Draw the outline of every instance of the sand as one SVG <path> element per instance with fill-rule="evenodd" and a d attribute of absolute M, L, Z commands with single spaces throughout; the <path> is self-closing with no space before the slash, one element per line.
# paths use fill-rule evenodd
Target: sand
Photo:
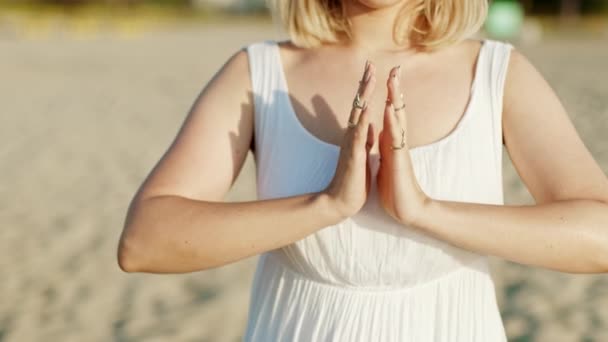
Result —
<path fill-rule="evenodd" d="M 127 36 L 99 34 L 92 38 L 56 35 L 39 39 L 22 39 L 12 34 L 0 34 L 0 166 L 4 181 L 0 185 L 0 341 L 238 341 L 244 330 L 255 257 L 208 271 L 178 275 L 125 274 L 118 268 L 115 255 L 117 242 L 130 198 L 174 137 L 196 95 L 227 58 L 248 42 L 281 36 L 270 25 L 233 23 L 189 26 Z M 520 341 L 537 340 L 541 341 L 608 340 L 608 277 L 604 275 L 574 275 L 535 268 L 492 258 L 492 272 L 496 281 L 498 300 L 510 339 Z M 608 165 L 608 40 L 571 37 L 521 47 L 557 91 L 584 141 L 605 171 Z M 505 203 L 533 203 L 505 153 Z M 226 200 L 255 199 L 254 166 L 251 154 L 238 181 Z"/>

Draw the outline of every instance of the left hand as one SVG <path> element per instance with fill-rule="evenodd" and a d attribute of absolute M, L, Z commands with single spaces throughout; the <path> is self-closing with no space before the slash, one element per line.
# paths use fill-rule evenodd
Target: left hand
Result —
<path fill-rule="evenodd" d="M 383 129 L 379 134 L 379 142 L 380 164 L 376 178 L 380 201 L 387 213 L 399 222 L 410 225 L 415 223 L 427 203 L 430 199 L 420 187 L 415 176 L 406 137 L 402 132 L 407 132 L 405 109 L 394 110 L 394 108 L 401 108 L 404 103 L 400 87 L 400 67 L 393 67 L 390 72 L 387 82 L 388 92 L 388 98 L 385 105 L 383 125 Z M 392 149 L 392 146 L 400 147 L 403 141 L 405 145 L 399 149 Z"/>

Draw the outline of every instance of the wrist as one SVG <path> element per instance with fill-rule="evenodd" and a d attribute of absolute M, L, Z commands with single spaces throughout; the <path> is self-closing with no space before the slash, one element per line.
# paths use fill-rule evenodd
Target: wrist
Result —
<path fill-rule="evenodd" d="M 413 214 L 406 224 L 417 227 L 418 228 L 422 228 L 426 227 L 428 223 L 428 219 L 433 216 L 432 212 L 434 211 L 438 203 L 439 202 L 430 197 L 424 195 L 420 201 L 420 205 L 417 211 L 416 209 L 414 216 Z"/>
<path fill-rule="evenodd" d="M 330 223 L 328 225 L 335 224 L 349 217 L 347 216 L 336 202 L 333 197 L 325 192 L 317 192 L 314 197 L 314 201 L 317 207 L 322 214 L 326 221 Z"/>

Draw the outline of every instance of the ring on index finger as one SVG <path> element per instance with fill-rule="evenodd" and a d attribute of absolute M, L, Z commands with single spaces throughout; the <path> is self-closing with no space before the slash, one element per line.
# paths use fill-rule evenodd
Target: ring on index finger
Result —
<path fill-rule="evenodd" d="M 353 101 L 353 107 L 356 108 L 360 109 L 364 109 L 366 102 L 367 101 L 362 101 L 360 97 L 359 93 L 357 93 Z"/>

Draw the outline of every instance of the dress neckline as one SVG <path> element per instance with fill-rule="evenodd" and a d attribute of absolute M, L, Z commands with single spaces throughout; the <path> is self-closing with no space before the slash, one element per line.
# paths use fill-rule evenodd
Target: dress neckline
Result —
<path fill-rule="evenodd" d="M 428 149 L 437 148 L 449 142 L 462 131 L 463 127 L 471 116 L 473 105 L 479 93 L 478 86 L 483 55 L 485 49 L 488 44 L 487 39 L 480 39 L 481 45 L 475 63 L 473 80 L 470 87 L 469 98 L 463 113 L 454 127 L 448 134 L 432 142 L 408 148 L 410 152 L 420 152 Z M 278 92 L 283 96 L 287 106 L 288 115 L 292 120 L 301 132 L 308 136 L 311 141 L 327 148 L 335 153 L 339 153 L 341 146 L 323 140 L 308 130 L 302 123 L 298 117 L 292 102 L 289 96 L 289 88 L 286 77 L 279 46 L 276 40 L 271 43 L 275 55 L 278 73 L 283 92 Z"/>

